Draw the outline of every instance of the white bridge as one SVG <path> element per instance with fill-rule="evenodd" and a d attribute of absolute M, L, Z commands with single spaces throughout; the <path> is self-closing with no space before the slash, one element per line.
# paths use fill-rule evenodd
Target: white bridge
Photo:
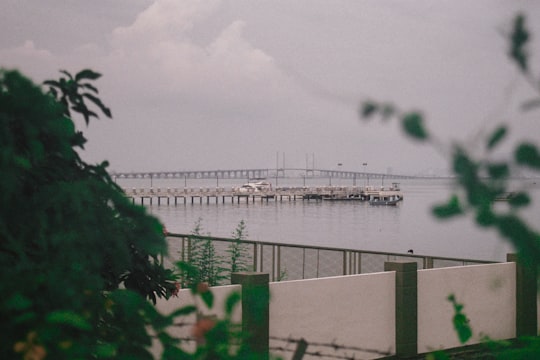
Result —
<path fill-rule="evenodd" d="M 405 179 L 416 178 L 416 176 L 389 174 L 354 171 L 331 170 L 304 168 L 289 168 L 267 169 L 245 169 L 191 170 L 167 171 L 139 172 L 111 172 L 112 178 L 142 179 L 146 178 L 153 179 L 165 178 L 188 179 L 240 179 L 263 178 L 287 178 L 292 177 L 303 178 L 333 178 L 356 179 Z"/>

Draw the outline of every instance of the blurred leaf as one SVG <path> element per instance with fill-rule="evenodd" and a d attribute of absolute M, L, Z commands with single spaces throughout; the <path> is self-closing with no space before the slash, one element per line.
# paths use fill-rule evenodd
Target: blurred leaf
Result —
<path fill-rule="evenodd" d="M 469 320 L 466 315 L 462 312 L 463 308 L 462 304 L 458 303 L 454 295 L 452 294 L 447 298 L 452 304 L 454 308 L 454 315 L 453 320 L 454 328 L 456 331 L 461 344 L 463 344 L 469 340 L 472 336 L 472 330 L 469 323 Z"/>
<path fill-rule="evenodd" d="M 118 349 L 116 345 L 109 343 L 101 343 L 103 344 L 98 344 L 96 347 L 95 356 L 98 358 L 112 358 L 116 356 L 118 351 Z"/>
<path fill-rule="evenodd" d="M 510 175 L 510 171 L 508 166 L 505 162 L 500 164 L 489 164 L 487 167 L 488 173 L 491 178 L 496 179 L 506 178 Z"/>
<path fill-rule="evenodd" d="M 102 112 L 108 117 L 111 118 L 112 116 L 110 109 L 103 104 L 100 99 L 93 95 L 86 93 L 87 94 L 83 94 L 83 96 L 91 100 L 95 105 L 99 107 Z"/>
<path fill-rule="evenodd" d="M 71 326 L 78 329 L 83 330 L 91 330 L 92 326 L 80 315 L 72 311 L 65 311 L 59 310 L 48 314 L 47 318 L 47 322 L 54 324 L 65 325 Z"/>
<path fill-rule="evenodd" d="M 99 93 L 99 90 L 95 87 L 89 83 L 83 83 L 79 85 L 82 87 L 88 89 L 94 92 L 95 93 Z"/>
<path fill-rule="evenodd" d="M 505 137 L 507 133 L 507 128 L 504 126 L 500 126 L 502 127 L 497 128 L 490 137 L 487 145 L 488 149 L 492 149 L 494 147 Z"/>
<path fill-rule="evenodd" d="M 32 305 L 32 301 L 28 298 L 26 296 L 19 294 L 21 293 L 16 293 L 5 302 L 5 307 L 10 310 L 20 311 L 21 310 L 25 310 L 31 307 Z"/>
<path fill-rule="evenodd" d="M 208 308 L 212 308 L 214 303 L 214 296 L 212 292 L 213 291 L 206 291 L 201 293 L 200 294 L 201 298 Z"/>
<path fill-rule="evenodd" d="M 240 293 L 235 291 L 227 297 L 225 307 L 225 313 L 229 316 L 231 315 L 234 309 L 238 304 L 241 300 L 241 296 Z"/>
<path fill-rule="evenodd" d="M 73 80 L 73 77 L 68 71 L 64 70 L 60 70 L 58 71 L 64 74 L 71 80 Z M 65 79 L 60 79 L 62 80 L 60 81 L 65 83 Z"/>
<path fill-rule="evenodd" d="M 523 192 L 519 192 L 519 193 L 513 195 L 509 197 L 508 201 L 511 206 L 516 207 L 523 207 L 528 205 L 532 202 L 528 194 Z"/>
<path fill-rule="evenodd" d="M 362 105 L 360 111 L 360 113 L 361 117 L 366 119 L 370 118 L 373 114 L 377 112 L 378 108 L 377 104 L 373 102 L 369 101 L 365 101 Z"/>
<path fill-rule="evenodd" d="M 396 110 L 392 104 L 384 104 L 380 112 L 383 119 L 383 120 L 387 120 L 391 118 L 396 112 Z"/>
<path fill-rule="evenodd" d="M 438 218 L 444 219 L 458 215 L 464 213 L 460 206 L 458 197 L 455 195 L 453 195 L 446 204 L 440 205 L 433 207 L 432 211 L 434 215 Z"/>
<path fill-rule="evenodd" d="M 522 102 L 521 109 L 524 111 L 528 111 L 540 106 L 540 98 L 534 98 L 536 99 L 532 99 L 525 101 L 523 104 Z"/>
<path fill-rule="evenodd" d="M 412 112 L 404 115 L 402 119 L 402 126 L 406 134 L 417 140 L 427 140 L 428 136 L 423 124 L 423 118 L 421 114 L 416 112 Z"/>
<path fill-rule="evenodd" d="M 89 69 L 84 69 L 76 74 L 75 79 L 77 81 L 81 80 L 82 79 L 86 79 L 95 80 L 101 77 L 101 74 L 93 71 Z"/>
<path fill-rule="evenodd" d="M 479 209 L 476 216 L 476 223 L 481 226 L 491 226 L 495 223 L 497 219 L 490 207 L 484 206 L 480 208 Z"/>
<path fill-rule="evenodd" d="M 175 317 L 188 315 L 193 313 L 197 311 L 197 307 L 193 305 L 187 305 L 183 307 L 172 312 L 170 316 L 170 317 Z"/>
<path fill-rule="evenodd" d="M 540 169 L 540 155 L 535 145 L 528 143 L 522 143 L 517 147 L 515 154 L 515 158 L 518 164 L 525 165 L 536 169 Z"/>
<path fill-rule="evenodd" d="M 510 35 L 510 49 L 509 54 L 512 59 L 516 62 L 518 66 L 523 72 L 527 72 L 528 68 L 527 61 L 527 55 L 525 47 L 529 39 L 529 33 L 525 26 L 525 17 L 521 14 L 516 16 L 514 20 L 512 33 Z"/>

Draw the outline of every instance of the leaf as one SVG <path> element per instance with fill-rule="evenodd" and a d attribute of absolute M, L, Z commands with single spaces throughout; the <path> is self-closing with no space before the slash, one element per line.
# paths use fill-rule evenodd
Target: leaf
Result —
<path fill-rule="evenodd" d="M 71 80 L 73 80 L 73 79 L 72 75 L 68 72 L 69 71 L 63 70 L 58 71 L 64 74 Z M 61 82 L 65 82 L 65 78 L 64 80 L 62 77 Z"/>
<path fill-rule="evenodd" d="M 61 85 L 58 81 L 54 80 L 47 80 L 43 82 L 43 84 L 56 87 L 60 87 Z"/>
<path fill-rule="evenodd" d="M 435 206 L 432 210 L 433 214 L 438 218 L 443 219 L 452 217 L 464 213 L 460 206 L 458 197 L 455 195 L 453 195 L 446 204 Z"/>
<path fill-rule="evenodd" d="M 185 316 L 193 313 L 197 311 L 197 307 L 193 305 L 187 305 L 183 307 L 174 311 L 170 314 L 170 317 L 173 318 L 180 316 Z"/>
<path fill-rule="evenodd" d="M 476 222 L 478 225 L 486 227 L 495 224 L 497 218 L 490 208 L 486 206 L 483 206 L 479 208 L 479 209 L 476 216 Z"/>
<path fill-rule="evenodd" d="M 472 331 L 468 323 L 468 319 L 467 318 L 464 314 L 460 313 L 459 313 L 454 316 L 453 321 L 455 330 L 457 331 L 458 337 L 461 343 L 463 344 L 469 340 L 472 336 Z"/>
<path fill-rule="evenodd" d="M 210 291 L 206 291 L 201 293 L 200 294 L 201 298 L 205 304 L 208 308 L 212 308 L 213 306 L 214 300 L 214 296 L 212 292 Z"/>
<path fill-rule="evenodd" d="M 525 17 L 520 14 L 515 17 L 513 25 L 513 30 L 510 36 L 510 49 L 509 54 L 512 59 L 516 62 L 518 66 L 523 72 L 527 72 L 528 69 L 527 56 L 525 47 L 530 37 L 528 32 L 525 26 Z"/>
<path fill-rule="evenodd" d="M 98 92 L 99 94 L 99 90 L 95 87 L 89 83 L 83 83 L 79 85 L 82 87 L 88 89 L 92 91 L 97 94 Z"/>
<path fill-rule="evenodd" d="M 513 195 L 509 198 L 508 203 L 513 207 L 523 207 L 528 205 L 532 202 L 528 194 L 523 192 L 519 192 L 519 193 Z"/>
<path fill-rule="evenodd" d="M 360 113 L 363 118 L 367 119 L 373 115 L 378 109 L 378 107 L 376 103 L 369 101 L 365 101 L 361 106 Z"/>
<path fill-rule="evenodd" d="M 524 165 L 533 168 L 540 169 L 540 155 L 535 145 L 528 143 L 523 143 L 518 146 L 515 153 L 515 158 L 518 164 Z"/>
<path fill-rule="evenodd" d="M 76 313 L 71 311 L 64 311 L 60 310 L 48 314 L 46 319 L 49 323 L 62 325 L 66 325 L 82 330 L 91 330 L 92 328 L 90 324 L 83 317 Z"/>
<path fill-rule="evenodd" d="M 451 302 L 454 308 L 455 316 L 454 314 L 453 320 L 454 328 L 458 335 L 459 340 L 463 344 L 469 340 L 472 336 L 472 330 L 469 324 L 469 320 L 466 315 L 462 312 L 463 308 L 462 304 L 458 303 L 454 295 L 452 293 L 447 299 Z"/>
<path fill-rule="evenodd" d="M 488 172 L 489 176 L 495 179 L 507 178 L 510 174 L 510 171 L 508 166 L 505 162 L 501 164 L 489 164 L 487 167 Z"/>
<path fill-rule="evenodd" d="M 93 95 L 86 93 L 82 95 L 92 101 L 95 105 L 99 107 L 104 114 L 108 117 L 111 118 L 112 116 L 110 109 L 103 104 L 100 99 Z"/>
<path fill-rule="evenodd" d="M 75 80 L 78 81 L 82 79 L 86 79 L 95 80 L 101 77 L 102 75 L 89 69 L 84 69 L 77 73 L 75 77 Z"/>
<path fill-rule="evenodd" d="M 412 112 L 404 115 L 402 119 L 402 126 L 406 134 L 417 140 L 423 141 L 428 139 L 428 135 L 423 125 L 423 118 L 421 114 L 416 112 Z"/>
<path fill-rule="evenodd" d="M 240 301 L 241 297 L 240 293 L 235 291 L 228 296 L 226 300 L 225 307 L 225 313 L 229 316 L 231 315 L 234 309 Z"/>
<path fill-rule="evenodd" d="M 500 126 L 502 127 L 497 128 L 490 137 L 488 141 L 487 147 L 491 150 L 494 147 L 505 137 L 507 133 L 507 128 L 504 126 Z"/>

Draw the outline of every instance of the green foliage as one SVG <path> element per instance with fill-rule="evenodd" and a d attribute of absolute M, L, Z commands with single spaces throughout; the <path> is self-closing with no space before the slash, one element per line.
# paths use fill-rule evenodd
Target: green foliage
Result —
<path fill-rule="evenodd" d="M 463 312 L 463 305 L 457 302 L 454 295 L 449 295 L 448 299 L 452 304 L 454 308 L 453 324 L 456 331 L 459 339 L 462 344 L 466 343 L 472 336 L 472 330 L 470 326 L 470 322 L 466 315 Z"/>
<path fill-rule="evenodd" d="M 68 72 L 64 70 L 59 71 L 64 74 L 67 78 L 62 77 L 58 81 L 54 80 L 48 80 L 43 83 L 49 86 L 49 91 L 65 108 L 65 114 L 70 117 L 70 109 L 75 112 L 82 114 L 87 125 L 91 117 L 99 118 L 97 114 L 89 109 L 85 102 L 85 98 L 89 100 L 101 110 L 107 117 L 111 118 L 112 114 L 109 108 L 105 106 L 97 96 L 99 90 L 88 82 L 83 83 L 82 80 L 98 80 L 102 75 L 88 69 L 78 72 L 74 77 Z"/>
<path fill-rule="evenodd" d="M 241 241 L 246 239 L 247 235 L 245 220 L 241 220 L 237 227 L 232 234 L 232 237 L 234 240 L 229 246 L 227 250 L 230 256 L 229 262 L 230 268 L 230 273 L 240 272 L 247 271 L 251 270 L 248 261 L 249 257 L 247 245 Z"/>
<path fill-rule="evenodd" d="M 1 70 L 0 75 L 0 235 L 0 263 L 3 270 L 0 276 L 0 315 L 3 320 L 0 326 L 4 345 L 0 347 L 0 358 L 14 358 L 15 344 L 22 355 L 34 348 L 43 349 L 49 358 L 68 358 L 96 356 L 124 356 L 127 352 L 144 353 L 148 341 L 132 343 L 129 350 L 118 341 L 137 328 L 142 332 L 147 324 L 140 312 L 147 299 L 169 296 L 174 286 L 172 272 L 159 265 L 158 256 L 166 252 L 166 244 L 161 231 L 162 225 L 142 208 L 132 205 L 125 197 L 106 172 L 107 163 L 92 165 L 83 162 L 73 147 L 82 147 L 86 139 L 76 130 L 68 109 L 97 117 L 96 113 L 89 114 L 82 98 L 90 98 L 109 117 L 111 112 L 96 99 L 78 93 L 78 89 L 94 89 L 90 83 L 79 84 L 79 80 L 93 80 L 99 75 L 88 70 L 67 81 L 60 81 L 61 100 L 47 94 L 18 72 Z M 124 293 L 133 293 L 130 299 L 139 298 L 130 323 L 124 322 L 120 313 L 106 305 Z M 131 290 L 119 290 L 120 286 Z"/>
<path fill-rule="evenodd" d="M 70 115 L 80 113 L 86 122 L 99 115 L 87 107 L 86 99 L 110 118 L 111 112 L 95 95 L 99 91 L 89 82 L 99 78 L 100 74 L 85 69 L 74 76 L 62 71 L 67 78 L 46 82 L 50 89 L 48 94 L 16 71 L 0 70 L 0 230 L 0 293 L 0 332 L 2 336 L 0 358 L 51 359 L 151 359 L 149 348 L 153 340 L 160 342 L 164 350 L 163 358 L 192 359 L 213 358 L 226 359 L 245 358 L 235 353 L 232 343 L 241 344 L 241 332 L 231 321 L 230 316 L 240 297 L 233 294 L 227 302 L 225 320 L 216 320 L 202 329 L 198 322 L 193 330 L 199 330 L 201 344 L 193 354 L 183 350 L 180 341 L 168 333 L 175 320 L 198 312 L 197 306 L 187 305 L 167 315 L 160 314 L 152 304 L 159 297 L 169 297 L 179 291 L 173 270 L 164 268 L 159 260 L 167 251 L 162 225 L 142 207 L 133 205 L 106 172 L 107 162 L 92 166 L 82 161 L 75 148 L 82 148 L 87 139 L 77 130 Z M 210 308 L 214 305 L 213 295 L 206 285 L 192 282 L 192 293 Z M 203 243 L 203 256 L 212 257 L 214 252 Z"/>
<path fill-rule="evenodd" d="M 418 112 L 412 112 L 402 113 L 393 105 L 389 103 L 379 103 L 369 100 L 371 101 L 365 101 L 360 105 L 359 114 L 362 118 L 368 120 L 379 114 L 382 120 L 388 120 L 393 117 L 399 118 L 402 128 L 406 135 L 417 141 L 427 141 L 430 137 L 425 127 L 423 115 Z"/>
<path fill-rule="evenodd" d="M 522 142 L 516 146 L 510 159 L 493 161 L 488 157 L 504 140 L 508 132 L 507 126 L 499 126 L 492 131 L 485 141 L 486 157 L 475 158 L 472 151 L 458 142 L 454 142 L 450 147 L 450 153 L 446 154 L 450 160 L 455 177 L 457 191 L 453 194 L 448 202 L 434 207 L 433 214 L 440 219 L 447 219 L 460 215 L 471 214 L 478 226 L 495 228 L 499 234 L 511 242 L 518 251 L 520 258 L 530 266 L 537 267 L 540 263 L 540 234 L 522 219 L 517 211 L 530 205 L 531 199 L 526 191 L 509 191 L 509 181 L 513 171 L 523 169 L 540 172 L 540 153 L 536 145 L 529 142 Z M 525 16 L 520 14 L 515 17 L 512 26 L 512 31 L 508 34 L 509 56 L 536 92 L 540 95 L 540 81 L 534 77 L 530 70 L 527 46 L 531 37 L 527 28 Z M 394 110 L 391 114 L 400 121 L 407 134 L 414 139 L 431 143 L 437 150 L 442 148 L 435 138 L 429 136 L 423 124 L 423 117 L 418 113 L 403 114 Z M 455 311 L 453 322 L 461 342 L 466 342 L 472 335 L 468 320 L 463 312 L 463 305 L 457 303 L 454 296 L 449 296 Z M 512 349 L 498 354 L 503 358 L 538 358 L 540 346 L 539 338 L 533 338 L 520 349 L 512 345 Z M 383 118 L 382 110 L 387 104 L 370 101 L 364 103 L 360 110 L 361 117 L 367 119 L 379 115 Z M 522 110 L 530 110 L 540 105 L 540 97 L 526 101 L 522 106 Z M 494 205 L 500 198 L 505 198 L 509 206 L 499 207 Z M 431 356 L 435 359 L 445 358 L 444 354 L 438 353 Z M 513 196 L 505 197 L 509 192 Z"/>
<path fill-rule="evenodd" d="M 428 139 L 428 135 L 425 129 L 423 122 L 423 116 L 418 113 L 414 112 L 406 114 L 402 117 L 402 126 L 406 133 L 408 135 L 414 139 L 422 141 Z"/>
<path fill-rule="evenodd" d="M 187 262 L 191 266 L 188 271 L 184 272 L 185 276 L 186 285 L 189 286 L 200 283 L 206 283 L 212 286 L 220 285 L 226 279 L 226 269 L 223 257 L 218 254 L 211 239 L 204 237 L 202 223 L 202 219 L 198 219 L 192 232 L 195 236 L 189 239 L 189 243 L 188 258 Z"/>
<path fill-rule="evenodd" d="M 514 62 L 517 64 L 521 71 L 526 72 L 528 71 L 528 55 L 526 50 L 526 46 L 530 37 L 525 25 L 525 16 L 520 14 L 521 15 L 516 16 L 514 20 L 512 33 L 510 35 L 510 44 L 509 55 Z"/>

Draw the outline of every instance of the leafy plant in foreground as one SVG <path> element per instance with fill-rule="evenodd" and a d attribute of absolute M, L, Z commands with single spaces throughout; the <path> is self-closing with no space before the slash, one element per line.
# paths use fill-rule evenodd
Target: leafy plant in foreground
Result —
<path fill-rule="evenodd" d="M 531 201 L 529 194 L 524 190 L 517 191 L 508 200 L 508 207 L 504 209 L 496 205 L 496 200 L 510 192 L 509 183 L 512 173 L 523 169 L 534 173 L 540 171 L 540 152 L 536 144 L 525 141 L 517 144 L 510 158 L 506 160 L 489 158 L 508 135 L 508 126 L 502 125 L 493 129 L 484 140 L 485 157 L 475 158 L 467 147 L 458 142 L 452 142 L 448 155 L 443 149 L 442 143 L 426 130 L 422 113 L 417 111 L 401 112 L 394 104 L 372 101 L 364 101 L 359 110 L 361 118 L 369 119 L 377 115 L 384 119 L 397 118 L 406 134 L 414 140 L 430 144 L 450 158 L 458 191 L 454 193 L 446 203 L 435 206 L 432 211 L 435 217 L 445 219 L 471 214 L 479 226 L 496 229 L 501 235 L 513 244 L 522 260 L 532 267 L 538 267 L 540 260 L 540 233 L 531 227 L 519 216 L 519 210 L 530 205 Z M 526 25 L 525 15 L 517 15 L 513 22 L 512 31 L 508 34 L 509 46 L 508 55 L 537 94 L 534 98 L 522 103 L 522 111 L 530 111 L 540 106 L 540 82 L 531 71 L 527 47 L 531 37 Z M 501 353 L 501 357 L 522 358 L 531 358 L 540 356 L 540 340 L 534 338 L 523 348 Z M 452 296 L 449 300 L 453 303 L 455 311 L 454 324 L 462 343 L 471 336 L 470 329 L 464 321 L 465 315 L 461 312 L 462 307 Z"/>

